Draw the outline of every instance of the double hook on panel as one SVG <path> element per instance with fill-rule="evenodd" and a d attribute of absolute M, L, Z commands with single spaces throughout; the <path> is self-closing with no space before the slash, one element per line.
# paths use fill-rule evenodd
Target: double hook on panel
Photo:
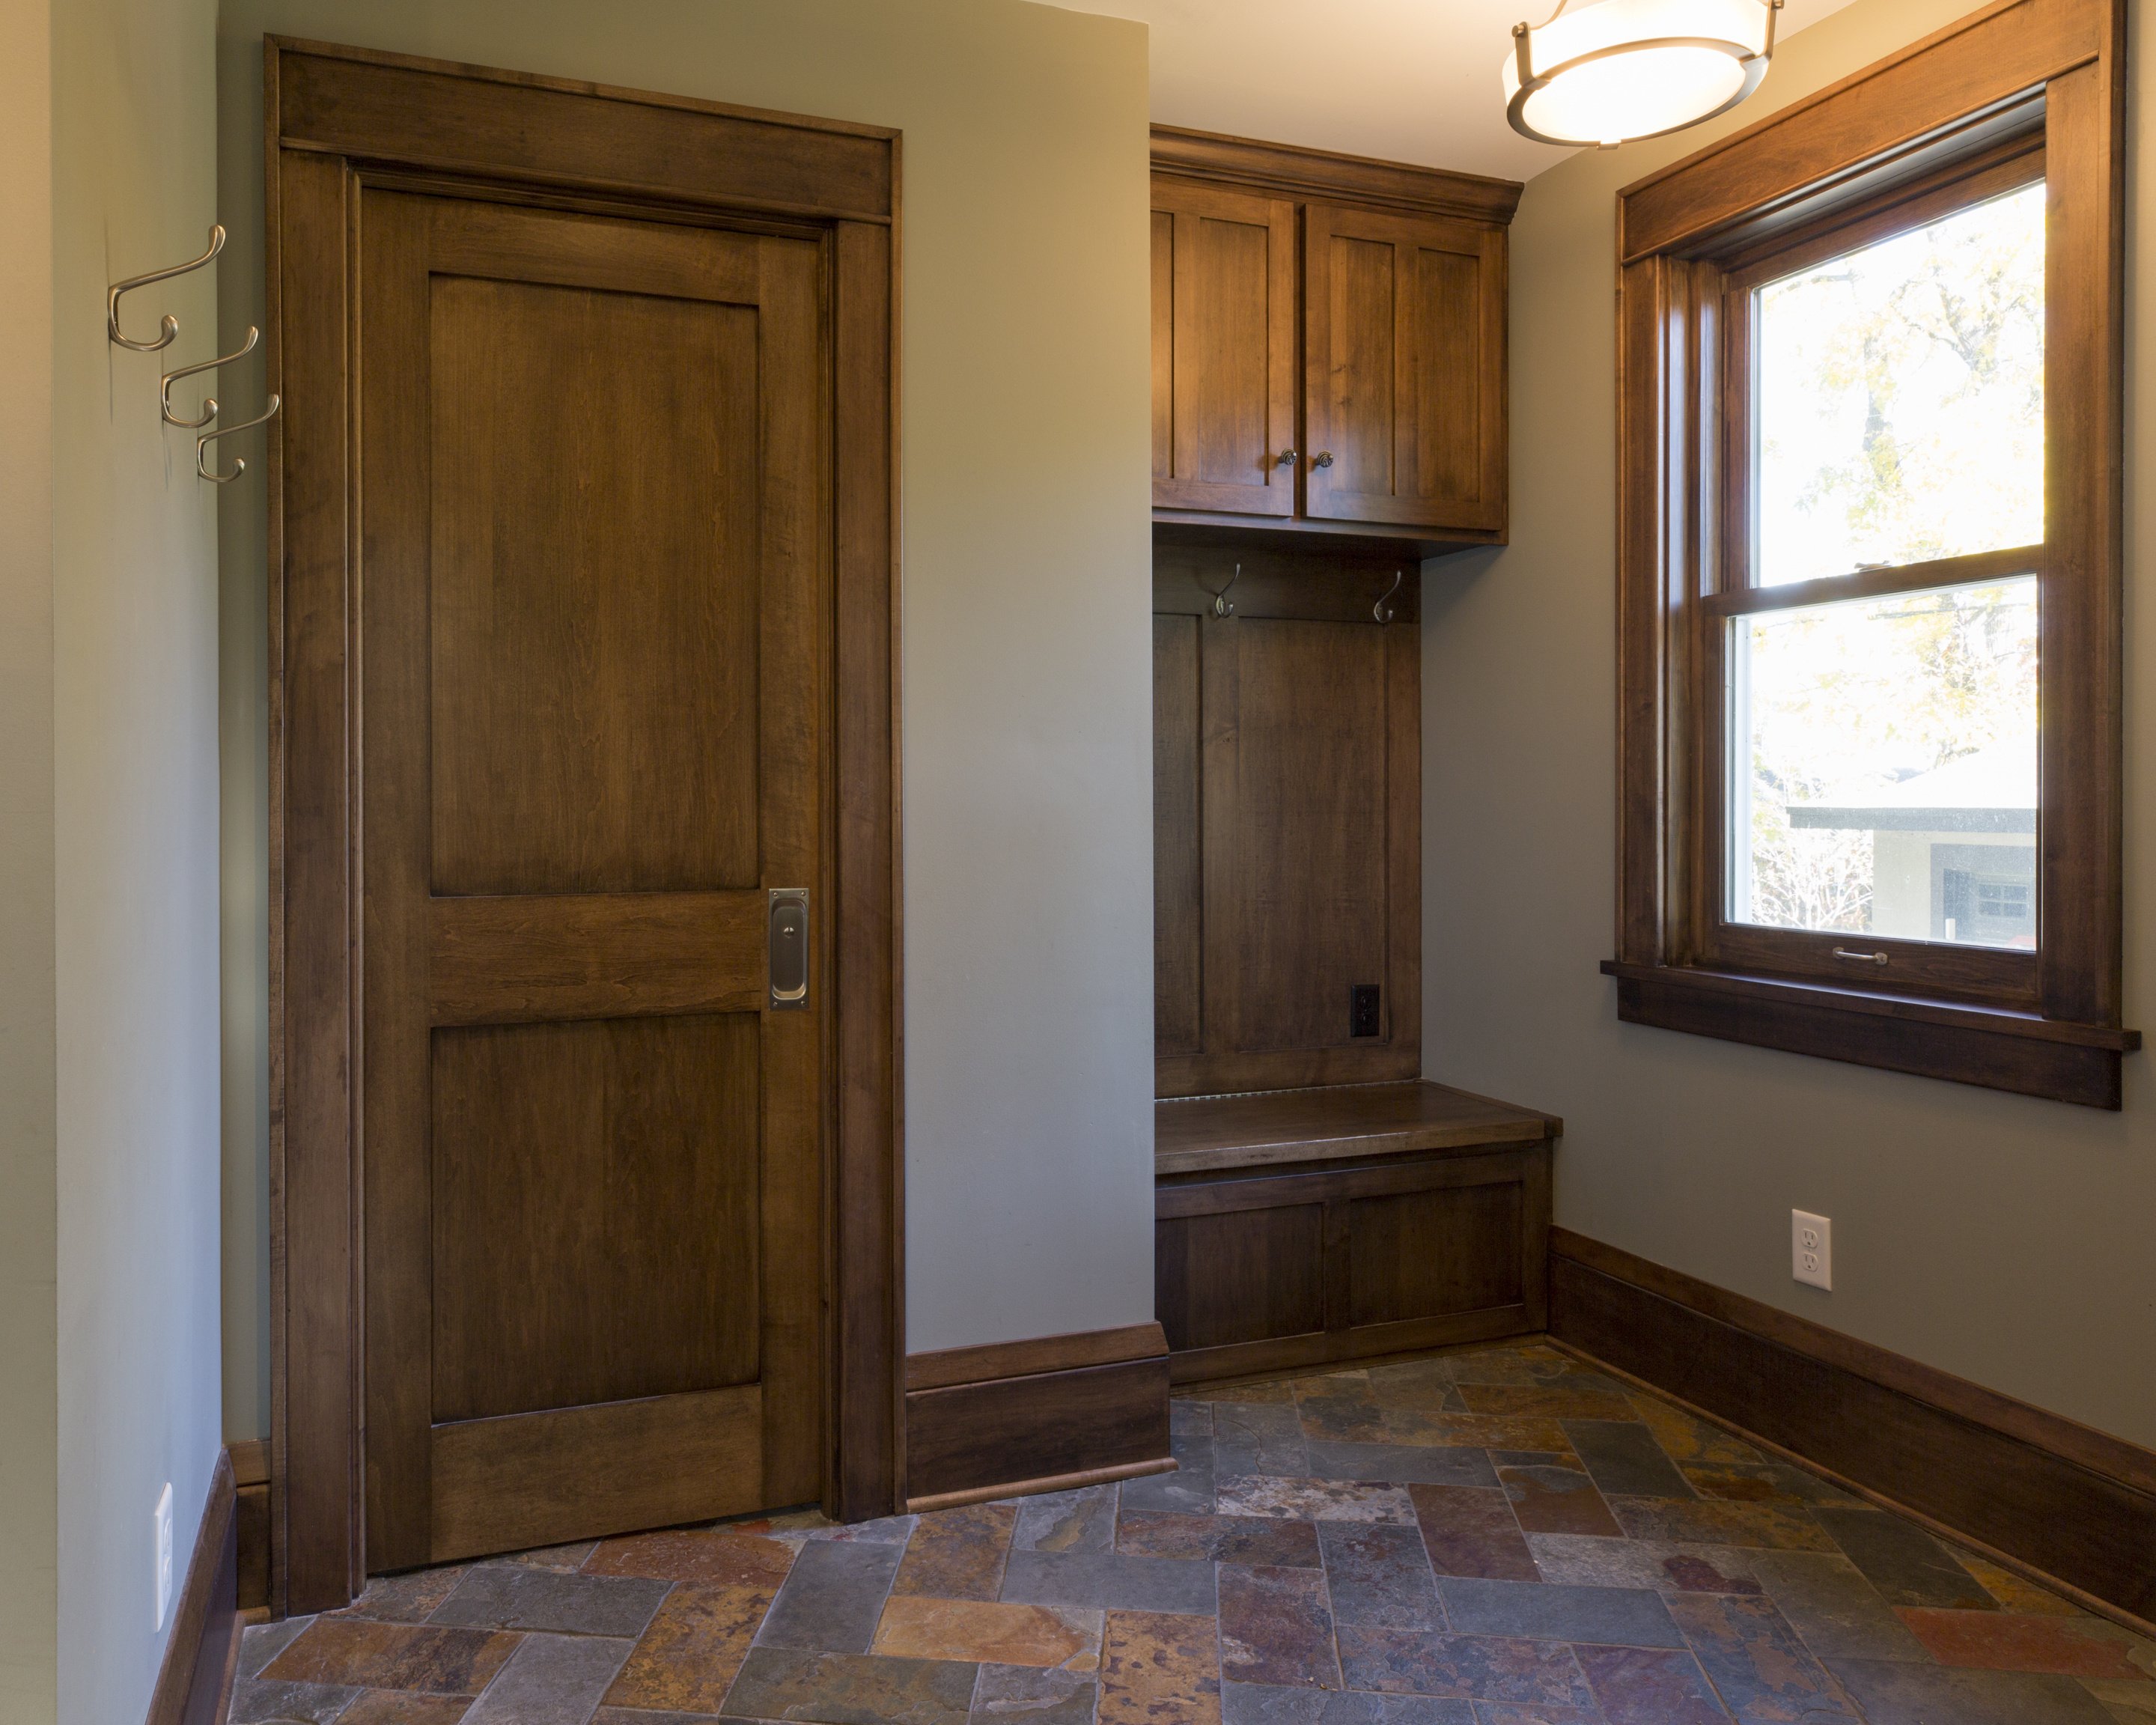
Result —
<path fill-rule="evenodd" d="M 1212 612 L 1216 618 L 1227 619 L 1235 615 L 1235 604 L 1227 597 L 1241 577 L 1242 565 L 1237 562 L 1228 582 L 1218 590 L 1205 587 L 1202 581 L 1197 583 L 1212 598 Z M 1381 625 L 1389 624 L 1397 614 L 1392 602 L 1404 583 L 1404 570 L 1396 570 L 1392 585 L 1376 602 L 1372 609 L 1373 621 Z"/>
<path fill-rule="evenodd" d="M 247 465 L 244 458 L 236 458 L 231 473 L 218 473 L 209 465 L 208 446 L 217 439 L 264 424 L 280 411 L 282 401 L 275 392 L 269 394 L 264 413 L 239 424 L 209 429 L 221 409 L 215 396 L 205 394 L 195 418 L 187 418 L 175 410 L 172 397 L 172 384 L 182 378 L 213 371 L 244 357 L 254 350 L 259 340 L 259 330 L 250 325 L 241 347 L 233 353 L 166 372 L 161 378 L 161 418 L 165 424 L 196 433 L 198 476 L 214 485 L 227 485 L 244 475 Z M 121 300 L 126 293 L 190 273 L 211 263 L 225 244 L 226 229 L 219 223 L 209 230 L 208 249 L 202 256 L 177 265 L 130 278 L 110 285 L 108 290 L 108 337 L 113 344 L 136 352 L 156 352 L 169 347 L 180 330 L 177 318 L 168 312 L 162 316 L 157 337 L 140 341 L 125 335 L 121 325 Z"/>

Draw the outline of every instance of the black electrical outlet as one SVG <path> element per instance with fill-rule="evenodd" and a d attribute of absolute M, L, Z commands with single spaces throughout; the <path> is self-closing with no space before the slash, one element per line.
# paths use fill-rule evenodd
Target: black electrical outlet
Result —
<path fill-rule="evenodd" d="M 1374 1038 L 1382 1034 L 1381 1017 L 1381 985 L 1373 983 L 1351 985 L 1350 1033 L 1352 1038 Z"/>

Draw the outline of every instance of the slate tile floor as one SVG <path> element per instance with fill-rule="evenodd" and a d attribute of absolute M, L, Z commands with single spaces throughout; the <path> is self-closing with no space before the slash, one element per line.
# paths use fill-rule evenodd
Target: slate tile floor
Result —
<path fill-rule="evenodd" d="M 2156 1647 L 1537 1342 L 1204 1394 L 1173 1405 L 1178 1471 L 1123 1485 L 836 1528 L 808 1514 L 618 1538 L 381 1579 L 349 1610 L 247 1631 L 232 1725 L 686 1725 L 715 1717 L 865 1725 L 2156 1725 Z"/>

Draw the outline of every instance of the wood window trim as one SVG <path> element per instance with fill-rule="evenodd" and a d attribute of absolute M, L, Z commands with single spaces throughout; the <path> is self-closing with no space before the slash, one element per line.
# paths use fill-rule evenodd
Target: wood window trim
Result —
<path fill-rule="evenodd" d="M 2121 1022 L 2121 566 L 2124 8 L 2118 0 L 2002 0 L 1619 193 L 1619 905 L 1617 955 L 1601 967 L 1618 982 L 1619 1015 L 1628 1021 L 2106 1108 L 2120 1106 L 2120 1058 L 2140 1042 Z M 2041 950 L 2016 975 L 2011 955 L 1980 953 L 1913 990 L 1770 972 L 1739 943 L 1711 942 L 1705 823 L 1712 807 L 1700 665 L 1704 629 L 1737 606 L 1710 597 L 1723 546 L 1722 297 L 1730 276 L 1816 244 L 1834 250 L 1989 189 L 2027 182 L 2038 146 L 2049 182 L 2046 270 L 2046 532 L 2041 580 L 2042 783 L 2069 792 L 2048 798 L 2039 824 Z M 1922 576 L 1881 571 L 1883 589 Z"/>
<path fill-rule="evenodd" d="M 357 192 L 362 181 L 530 205 L 701 224 L 761 225 L 819 235 L 829 250 L 831 438 L 839 471 L 832 525 L 835 617 L 835 1000 L 827 1231 L 828 1512 L 851 1521 L 902 1507 L 904 1468 L 896 628 L 896 316 L 900 135 L 883 129 L 271 36 L 264 40 L 268 382 L 288 403 L 270 429 L 270 959 L 271 1323 L 270 1606 L 279 1616 L 341 1607 L 365 1582 L 359 1168 L 356 645 L 357 561 L 346 466 L 354 381 L 345 346 Z M 487 117 L 471 127 L 434 126 L 420 94 L 435 80 L 455 80 Z M 694 116 L 697 149 L 678 149 L 682 116 Z"/>

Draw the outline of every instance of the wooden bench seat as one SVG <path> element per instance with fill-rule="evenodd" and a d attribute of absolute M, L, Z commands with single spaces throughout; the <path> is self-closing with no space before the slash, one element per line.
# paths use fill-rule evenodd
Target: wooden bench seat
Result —
<path fill-rule="evenodd" d="M 1538 1330 L 1544 1327 L 1551 1147 L 1563 1125 L 1556 1117 L 1428 1082 L 1411 1081 L 1163 1101 L 1156 1103 L 1156 1312 L 1169 1340 L 1172 1381 L 1183 1383 L 1325 1365 Z"/>

